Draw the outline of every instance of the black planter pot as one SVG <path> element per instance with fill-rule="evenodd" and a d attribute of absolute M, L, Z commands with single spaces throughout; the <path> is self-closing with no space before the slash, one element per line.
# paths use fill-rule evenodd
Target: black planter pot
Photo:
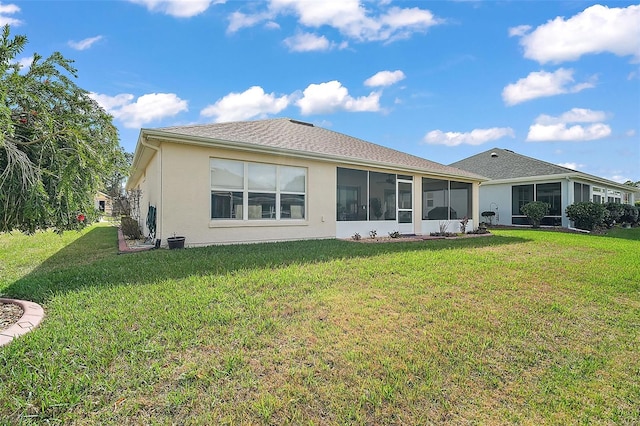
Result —
<path fill-rule="evenodd" d="M 184 248 L 185 239 L 186 238 L 181 236 L 178 236 L 174 237 L 168 237 L 167 240 L 169 248 L 170 249 L 177 249 Z"/>

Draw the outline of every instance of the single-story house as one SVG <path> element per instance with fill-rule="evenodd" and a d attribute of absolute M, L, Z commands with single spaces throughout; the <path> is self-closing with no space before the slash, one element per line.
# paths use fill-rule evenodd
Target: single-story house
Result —
<path fill-rule="evenodd" d="M 467 231 L 477 227 L 479 215 L 478 204 L 479 185 L 485 178 L 474 173 L 441 164 L 303 122 L 286 118 L 147 129 L 141 129 L 126 190 L 139 190 L 140 198 L 138 218 L 145 235 L 149 235 L 148 216 L 155 221 L 155 235 L 165 247 L 167 237 L 184 236 L 186 246 L 303 239 L 348 238 L 358 233 L 365 239 L 374 229 L 380 237 L 396 231 L 404 234 L 428 234 L 439 230 L 444 223 L 452 233 L 459 231 L 459 219 L 468 218 Z"/>
<path fill-rule="evenodd" d="M 633 204 L 638 195 L 637 188 L 622 184 L 533 158 L 518 154 L 510 150 L 494 148 L 451 164 L 450 166 L 459 168 L 488 177 L 491 180 L 481 183 L 479 199 L 481 212 L 494 211 L 493 223 L 503 225 L 529 225 L 528 219 L 520 210 L 522 206 L 532 201 L 544 201 L 551 205 L 549 215 L 543 219 L 541 225 L 571 227 L 572 225 L 565 214 L 566 207 L 577 202 L 589 201 L 597 203 L 605 203 L 610 202 L 626 204 Z"/>
<path fill-rule="evenodd" d="M 94 206 L 102 215 L 110 216 L 112 212 L 112 200 L 110 196 L 104 193 L 99 191 L 94 198 Z"/>

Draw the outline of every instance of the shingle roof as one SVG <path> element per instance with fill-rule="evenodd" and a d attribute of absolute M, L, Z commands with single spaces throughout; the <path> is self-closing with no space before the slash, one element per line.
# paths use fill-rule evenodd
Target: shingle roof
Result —
<path fill-rule="evenodd" d="M 449 165 L 473 172 L 494 180 L 504 180 L 562 175 L 573 178 L 578 178 L 615 188 L 628 192 L 640 193 L 635 188 L 606 179 L 526 156 L 504 149 L 494 148 L 475 155 Z"/>
<path fill-rule="evenodd" d="M 450 166 L 459 168 L 488 177 L 495 180 L 520 178 L 525 177 L 544 176 L 560 174 L 571 174 L 578 173 L 574 170 L 539 160 L 516 153 L 512 151 L 496 148 L 494 148 L 451 164 Z"/>
<path fill-rule="evenodd" d="M 306 123 L 286 118 L 262 120 L 160 128 L 151 130 L 156 132 L 167 133 L 206 140 L 239 143 L 271 148 L 286 151 L 313 154 L 335 159 L 352 160 L 436 174 L 467 178 L 475 180 L 485 180 L 483 177 L 471 172 L 431 161 L 343 134 Z"/>

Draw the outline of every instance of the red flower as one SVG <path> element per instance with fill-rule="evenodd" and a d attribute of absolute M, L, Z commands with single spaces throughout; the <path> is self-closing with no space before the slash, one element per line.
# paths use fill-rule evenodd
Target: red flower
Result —
<path fill-rule="evenodd" d="M 85 216 L 83 214 L 79 214 L 77 217 L 77 219 L 79 222 L 83 222 L 85 220 Z"/>

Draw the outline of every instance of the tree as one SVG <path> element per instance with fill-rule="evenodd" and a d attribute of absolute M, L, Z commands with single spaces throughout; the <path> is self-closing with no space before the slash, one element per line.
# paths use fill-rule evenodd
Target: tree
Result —
<path fill-rule="evenodd" d="M 3 101 L 0 105 L 0 233 L 17 229 L 28 232 L 51 227 L 59 232 L 81 226 L 96 215 L 93 200 L 98 190 L 103 187 L 103 177 L 112 175 L 123 164 L 124 154 L 119 145 L 117 130 L 112 123 L 112 118 L 90 97 L 88 92 L 78 87 L 72 79 L 78 77 L 70 61 L 57 52 L 45 59 L 36 53 L 29 68 L 23 71 L 15 61 L 17 55 L 22 52 L 27 42 L 26 36 L 20 35 L 11 38 L 9 25 L 4 25 L 0 41 L 0 91 Z"/>

